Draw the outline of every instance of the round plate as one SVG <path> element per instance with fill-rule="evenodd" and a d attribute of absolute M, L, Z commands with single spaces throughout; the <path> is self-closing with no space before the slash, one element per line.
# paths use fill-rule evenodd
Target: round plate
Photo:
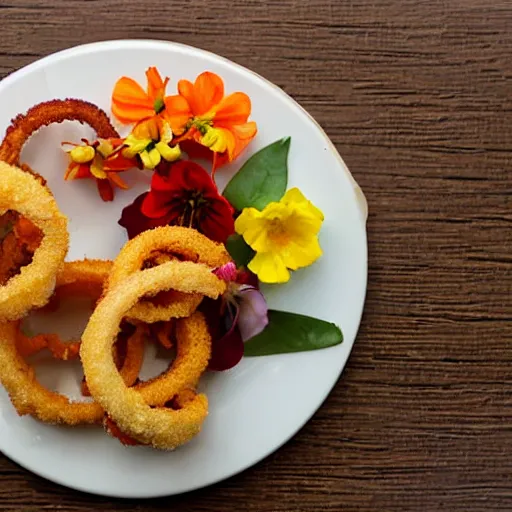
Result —
<path fill-rule="evenodd" d="M 232 168 L 223 169 L 216 175 L 222 177 L 221 186 L 252 153 L 279 138 L 291 136 L 289 163 L 289 187 L 298 186 L 325 214 L 320 239 L 325 255 L 312 266 L 294 273 L 289 284 L 264 288 L 270 307 L 311 315 L 337 323 L 344 331 L 344 343 L 333 348 L 305 353 L 246 358 L 231 371 L 207 374 L 200 385 L 209 397 L 210 412 L 202 432 L 191 442 L 173 452 L 161 452 L 145 447 L 126 448 L 97 428 L 69 428 L 46 425 L 27 417 L 18 417 L 5 392 L 0 389 L 0 448 L 4 454 L 34 473 L 65 486 L 101 495 L 131 498 L 154 497 L 185 492 L 220 481 L 255 464 L 282 445 L 301 428 L 323 402 L 341 374 L 354 342 L 362 313 L 367 281 L 366 204 L 364 197 L 336 150 L 323 131 L 305 111 L 279 88 L 250 71 L 211 53 L 174 43 L 147 41 L 115 41 L 82 46 L 49 56 L 11 75 L 0 83 L 0 133 L 4 132 L 12 117 L 40 101 L 73 97 L 91 101 L 109 112 L 111 93 L 116 80 L 124 74 L 145 85 L 144 71 L 150 66 L 157 66 L 163 76 L 172 77 L 167 90 L 172 95 L 180 78 L 194 79 L 201 71 L 210 70 L 223 77 L 227 92 L 244 91 L 252 99 L 252 119 L 258 123 L 258 135 Z M 43 129 L 32 138 L 23 151 L 22 160 L 46 177 L 61 209 L 70 219 L 71 245 L 67 260 L 89 258 L 114 258 L 126 240 L 125 231 L 116 224 L 122 208 L 149 187 L 149 175 L 134 170 L 126 174 L 132 187 L 128 192 L 118 192 L 113 203 L 102 203 L 91 180 L 66 182 L 62 178 L 68 161 L 60 146 L 61 141 L 78 141 L 83 136 L 93 138 L 90 130 L 76 123 L 67 122 Z M 63 392 L 79 398 L 79 367 L 43 364 L 37 369 L 44 382 Z M 161 368 L 162 361 L 154 360 L 146 372 L 153 373 Z"/>

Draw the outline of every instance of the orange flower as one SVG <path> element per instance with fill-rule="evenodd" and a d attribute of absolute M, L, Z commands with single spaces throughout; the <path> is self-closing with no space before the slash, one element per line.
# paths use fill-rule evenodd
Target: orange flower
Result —
<path fill-rule="evenodd" d="M 165 98 L 165 107 L 166 117 L 171 124 L 173 132 L 180 137 L 176 141 L 192 141 L 210 149 L 213 154 L 213 174 L 219 166 L 232 161 L 242 152 L 256 134 L 257 127 L 255 122 L 248 122 L 248 118 L 251 112 L 251 101 L 245 93 L 236 92 L 224 97 L 224 85 L 222 79 L 217 75 L 211 72 L 204 72 L 197 77 L 194 83 L 187 80 L 180 80 L 178 84 L 178 95 L 170 96 Z"/>
<path fill-rule="evenodd" d="M 165 115 L 165 91 L 169 78 L 162 79 L 156 67 L 150 67 L 146 72 L 147 82 L 148 82 L 146 91 L 135 81 L 128 77 L 122 77 L 115 84 L 112 96 L 112 112 L 117 119 L 121 122 L 127 124 L 135 123 L 147 118 L 157 115 Z"/>
<path fill-rule="evenodd" d="M 124 143 L 123 139 L 100 139 L 92 143 L 82 138 L 84 144 L 80 145 L 69 143 L 62 143 L 72 148 L 66 150 L 69 155 L 70 161 L 64 177 L 65 180 L 92 178 L 95 179 L 98 189 L 99 194 L 104 201 L 112 201 L 114 197 L 114 186 L 124 189 L 128 189 L 127 185 L 117 174 L 137 166 L 136 160 L 132 158 L 127 158 L 122 155 L 120 151 Z"/>

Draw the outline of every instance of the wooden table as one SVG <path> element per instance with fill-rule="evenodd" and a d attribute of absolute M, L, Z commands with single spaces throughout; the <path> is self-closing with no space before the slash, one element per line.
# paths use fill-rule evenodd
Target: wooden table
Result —
<path fill-rule="evenodd" d="M 216 52 L 256 71 L 277 84 L 302 104 L 324 127 L 365 192 L 369 203 L 369 288 L 362 326 L 347 368 L 325 405 L 291 442 L 257 466 L 221 484 L 180 497 L 144 502 L 121 502 L 73 492 L 37 478 L 0 457 L 0 510 L 131 510 L 299 512 L 312 511 L 473 511 L 512 510 L 512 255 L 512 158 L 512 1 L 508 0 L 243 0 L 191 1 L 150 0 L 0 0 L 0 77 L 51 52 L 82 43 L 111 38 L 153 38 L 177 41 Z"/>

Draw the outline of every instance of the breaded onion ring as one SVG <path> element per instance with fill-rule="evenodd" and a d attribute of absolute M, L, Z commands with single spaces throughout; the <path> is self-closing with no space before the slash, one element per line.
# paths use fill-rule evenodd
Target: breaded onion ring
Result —
<path fill-rule="evenodd" d="M 54 100 L 43 102 L 33 106 L 24 114 L 20 114 L 11 121 L 11 125 L 7 128 L 6 133 L 0 148 L 0 160 L 13 165 L 20 165 L 20 157 L 23 146 L 30 136 L 41 128 L 54 123 L 60 123 L 67 120 L 88 124 L 95 130 L 99 138 L 118 138 L 119 134 L 112 125 L 107 114 L 94 104 L 78 99 L 67 99 L 63 100 Z"/>
<path fill-rule="evenodd" d="M 179 319 L 176 325 L 177 353 L 176 357 L 168 370 L 161 375 L 147 381 L 142 382 L 135 386 L 148 404 L 162 406 L 178 394 L 182 389 L 196 386 L 201 376 L 206 369 L 211 355 L 211 337 L 204 316 L 199 312 L 195 312 L 189 318 Z"/>
<path fill-rule="evenodd" d="M 99 138 L 118 138 L 119 134 L 112 125 L 107 114 L 94 104 L 78 99 L 67 99 L 63 100 L 54 100 L 43 102 L 33 106 L 24 114 L 20 114 L 11 121 L 11 125 L 7 128 L 4 139 L 0 145 L 0 161 L 20 167 L 24 172 L 32 174 L 43 186 L 47 183 L 45 179 L 26 164 L 20 164 L 20 156 L 24 145 L 30 137 L 42 127 L 55 123 L 60 123 L 67 120 L 88 124 L 95 130 Z M 0 181 L 2 176 L 0 171 Z"/>
<path fill-rule="evenodd" d="M 104 416 L 104 410 L 95 402 L 74 402 L 67 397 L 56 392 L 49 390 L 38 382 L 35 376 L 33 368 L 26 362 L 16 348 L 17 322 L 0 324 L 0 381 L 8 393 L 15 408 L 20 416 L 29 414 L 45 423 L 56 424 L 64 424 L 72 426 L 83 424 L 101 424 Z M 134 334 L 129 341 L 140 346 L 143 341 L 144 330 L 138 326 Z M 132 379 L 133 373 L 132 368 L 125 378 Z M 123 368 L 120 372 L 125 379 Z"/>
<path fill-rule="evenodd" d="M 57 334 L 41 334 L 31 338 L 22 335 L 18 328 L 19 321 L 0 325 L 0 380 L 9 394 L 13 404 L 20 415 L 29 414 L 47 423 L 72 425 L 85 424 L 100 424 L 103 420 L 104 413 L 101 407 L 93 402 L 74 402 L 59 393 L 48 390 L 38 382 L 31 367 L 23 358 L 48 347 L 55 358 L 63 360 L 72 359 L 78 355 L 80 341 L 64 343 Z M 57 292 L 66 289 L 66 296 L 85 294 L 96 300 L 101 295 L 103 286 L 112 262 L 96 260 L 83 260 L 85 261 L 66 262 L 57 276 Z M 120 369 L 120 374 L 129 387 L 137 380 L 143 358 L 146 330 L 144 326 L 136 326 L 127 341 L 126 355 Z"/>
<path fill-rule="evenodd" d="M 209 239 L 194 229 L 175 226 L 164 226 L 145 231 L 126 243 L 115 260 L 107 283 L 106 292 L 130 275 L 143 269 L 144 263 L 154 257 L 161 260 L 161 253 L 172 256 L 177 256 L 186 261 L 204 264 L 211 268 L 219 267 L 230 261 L 230 257 L 224 246 Z M 128 312 L 127 318 L 152 323 L 169 319 L 189 316 L 198 306 L 202 299 L 202 295 L 195 293 L 175 293 L 172 297 L 172 302 L 164 305 L 159 305 L 147 300 L 142 300 Z"/>
<path fill-rule="evenodd" d="M 46 423 L 74 425 L 81 424 L 94 424 L 101 423 L 103 416 L 103 410 L 99 405 L 93 402 L 71 402 L 70 399 L 60 394 L 49 390 L 40 384 L 35 377 L 34 371 L 18 352 L 16 346 L 17 322 L 0 324 L 0 381 L 8 393 L 13 404 L 19 415 L 29 414 Z"/>
<path fill-rule="evenodd" d="M 135 327 L 133 325 L 134 332 L 126 337 L 122 330 L 119 334 L 115 346 L 115 357 L 116 367 L 119 368 L 119 372 L 125 383 L 129 387 L 133 385 L 138 381 L 139 375 L 144 359 L 145 347 L 145 343 L 147 336 L 147 330 L 145 325 L 140 324 Z M 82 396 L 91 396 L 85 376 L 84 376 L 81 386 Z"/>
<path fill-rule="evenodd" d="M 92 260 L 86 259 L 81 261 L 65 262 L 57 274 L 54 292 L 50 300 L 55 307 L 64 297 L 85 295 L 96 301 L 100 298 L 105 281 L 112 266 L 112 261 L 106 260 Z M 40 334 L 30 337 L 19 330 L 16 341 L 18 350 L 24 358 L 45 348 L 49 349 L 54 358 L 62 360 L 76 359 L 79 355 L 80 341 L 76 340 L 63 342 L 59 335 L 51 333 Z"/>
<path fill-rule="evenodd" d="M 141 272 L 136 272 L 117 285 L 111 288 L 99 303 L 91 317 L 82 337 L 81 356 L 85 374 L 92 396 L 104 409 L 109 416 L 126 435 L 144 444 L 149 444 L 160 449 L 173 449 L 191 440 L 200 430 L 208 411 L 207 398 L 203 395 L 197 395 L 180 410 L 175 411 L 159 407 L 153 408 L 147 404 L 140 392 L 125 385 L 116 368 L 112 355 L 112 348 L 120 320 L 137 302 L 140 298 L 165 290 L 173 289 L 184 292 L 197 293 L 216 298 L 225 290 L 225 283 L 219 280 L 206 266 L 189 262 L 172 261 Z"/>
<path fill-rule="evenodd" d="M 47 189 L 40 184 L 33 177 L 19 169 L 0 161 L 0 214 L 10 210 L 15 210 L 29 220 L 44 233 L 43 239 L 35 251 L 30 264 L 22 268 L 19 274 L 14 276 L 4 285 L 0 287 L 0 320 L 4 321 L 20 319 L 33 307 L 41 307 L 47 302 L 54 290 L 56 275 L 63 262 L 68 249 L 69 241 L 69 235 L 67 229 L 67 219 L 59 210 L 55 201 Z"/>

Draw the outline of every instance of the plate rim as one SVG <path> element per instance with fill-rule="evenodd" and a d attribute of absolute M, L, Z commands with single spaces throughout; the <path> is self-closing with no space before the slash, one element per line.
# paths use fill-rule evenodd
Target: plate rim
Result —
<path fill-rule="evenodd" d="M 62 478 L 46 475 L 41 471 L 30 468 L 15 456 L 7 455 L 0 447 L 0 452 L 14 463 L 38 477 L 66 488 L 92 495 L 121 499 L 152 499 L 185 494 L 217 484 L 241 473 L 259 463 L 280 449 L 299 433 L 323 405 L 340 379 L 352 352 L 361 324 L 367 292 L 368 274 L 368 240 L 366 226 L 368 215 L 368 205 L 365 195 L 333 143 L 319 123 L 293 98 L 278 86 L 258 73 L 219 54 L 197 47 L 178 42 L 154 39 L 129 39 L 107 40 L 77 45 L 54 52 L 10 73 L 0 81 L 0 95 L 11 82 L 20 79 L 24 75 L 45 67 L 49 63 L 77 55 L 92 53 L 103 50 L 113 49 L 144 48 L 177 48 L 184 52 L 200 53 L 215 60 L 219 60 L 232 67 L 249 74 L 263 82 L 277 93 L 293 108 L 300 110 L 319 131 L 330 150 L 348 176 L 353 187 L 355 201 L 358 208 L 363 231 L 364 251 L 364 269 L 363 298 L 358 315 L 358 326 L 348 351 L 346 359 L 329 388 L 324 393 L 318 404 L 304 420 L 296 426 L 290 434 L 271 448 L 259 454 L 252 460 L 241 465 L 238 469 L 224 472 L 207 483 L 191 485 L 187 490 L 174 492 L 146 493 L 140 491 L 128 495 L 117 492 L 100 492 L 89 489 L 78 482 L 69 484 Z"/>

